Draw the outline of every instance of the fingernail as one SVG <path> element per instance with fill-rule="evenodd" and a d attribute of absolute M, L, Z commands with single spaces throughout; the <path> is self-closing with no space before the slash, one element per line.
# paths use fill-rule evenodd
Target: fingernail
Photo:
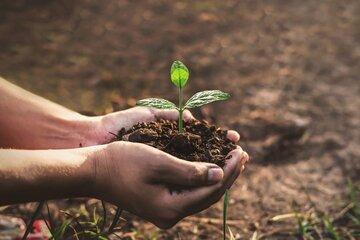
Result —
<path fill-rule="evenodd" d="M 241 158 L 240 161 L 241 165 L 245 165 L 247 163 L 248 159 L 248 154 L 246 152 L 242 152 Z"/>
<path fill-rule="evenodd" d="M 216 183 L 222 180 L 223 178 L 223 174 L 224 176 L 223 170 L 220 168 L 210 168 L 208 171 L 208 182 L 211 183 Z"/>

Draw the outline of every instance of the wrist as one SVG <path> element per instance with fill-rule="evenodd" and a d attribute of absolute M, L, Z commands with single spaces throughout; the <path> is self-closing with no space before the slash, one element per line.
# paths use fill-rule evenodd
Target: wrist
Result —
<path fill-rule="evenodd" d="M 99 183 L 101 182 L 101 178 L 99 176 L 99 172 L 103 167 L 101 161 L 105 160 L 105 152 L 107 145 L 100 145 L 96 146 L 75 149 L 69 151 L 73 151 L 78 157 L 78 163 L 72 163 L 78 166 L 78 169 L 75 176 L 78 180 L 77 182 L 82 190 L 79 197 L 89 197 L 98 198 L 100 189 L 103 189 Z"/>
<path fill-rule="evenodd" d="M 119 173 L 123 168 L 121 167 L 123 163 L 123 153 L 127 152 L 122 148 L 127 147 L 128 143 L 122 142 L 115 142 L 113 143 L 91 147 L 91 152 L 88 156 L 90 163 L 91 169 L 86 171 L 90 173 L 92 181 L 91 193 L 91 197 L 101 199 L 107 199 L 108 193 L 112 191 L 113 181 L 114 174 L 116 174 L 116 181 L 118 185 L 124 180 Z"/>
<path fill-rule="evenodd" d="M 69 131 L 69 136 L 73 139 L 68 139 L 73 148 L 81 147 L 85 147 L 97 145 L 105 143 L 102 139 L 104 135 L 104 129 L 103 129 L 100 116 L 90 117 L 81 115 L 69 120 L 65 120 L 67 127 Z"/>
<path fill-rule="evenodd" d="M 101 116 L 96 117 L 92 117 L 91 121 L 93 122 L 95 131 L 92 132 L 92 136 L 94 140 L 97 144 L 105 144 L 109 143 L 113 138 L 114 140 L 114 135 L 117 135 L 119 130 L 123 127 L 127 127 L 121 122 L 126 118 L 124 111 L 118 111 L 120 112 L 111 113 Z"/>

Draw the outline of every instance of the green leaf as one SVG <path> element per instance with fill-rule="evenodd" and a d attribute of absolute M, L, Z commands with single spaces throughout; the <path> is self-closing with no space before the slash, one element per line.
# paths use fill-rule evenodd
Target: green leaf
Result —
<path fill-rule="evenodd" d="M 223 92 L 219 90 L 209 90 L 205 91 L 199 92 L 193 95 L 186 103 L 184 107 L 185 108 L 192 108 L 201 106 L 215 101 L 226 100 L 230 97 L 230 94 Z"/>
<path fill-rule="evenodd" d="M 177 108 L 175 104 L 167 100 L 158 98 L 146 98 L 148 99 L 143 99 L 138 101 L 136 104 L 138 106 L 143 106 L 155 108 L 160 109 L 175 109 Z"/>
<path fill-rule="evenodd" d="M 189 76 L 189 71 L 185 65 L 180 61 L 176 60 L 177 61 L 174 61 L 171 67 L 170 76 L 171 76 L 171 80 L 177 87 L 181 88 L 185 86 L 188 80 Z"/>

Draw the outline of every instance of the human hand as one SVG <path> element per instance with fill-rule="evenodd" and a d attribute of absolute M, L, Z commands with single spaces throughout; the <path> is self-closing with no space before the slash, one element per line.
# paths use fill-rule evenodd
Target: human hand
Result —
<path fill-rule="evenodd" d="M 183 218 L 207 208 L 219 200 L 227 189 L 231 186 L 243 169 L 249 158 L 247 154 L 239 147 L 229 153 L 223 170 L 216 165 L 202 162 L 190 162 L 179 159 L 157 149 L 143 144 L 124 142 L 114 142 L 88 156 L 93 163 L 95 179 L 94 197 L 110 202 L 151 222 L 161 228 L 170 228 Z M 173 186 L 181 187 L 182 191 L 174 191 Z"/>
<path fill-rule="evenodd" d="M 151 108 L 143 107 L 135 107 L 129 109 L 108 114 L 103 116 L 97 117 L 98 121 L 95 121 L 98 126 L 93 129 L 97 129 L 95 134 L 92 136 L 95 138 L 93 142 L 97 142 L 97 144 L 104 144 L 109 142 L 114 136 L 110 133 L 117 134 L 121 128 L 129 129 L 134 125 L 140 122 L 146 122 L 155 121 L 159 119 L 177 120 L 179 114 L 177 110 L 163 110 Z M 234 142 L 238 142 L 240 138 L 239 134 L 235 131 L 229 130 L 227 135 L 230 140 Z M 184 121 L 188 121 L 194 118 L 190 111 L 186 110 L 183 113 L 183 117 Z"/>

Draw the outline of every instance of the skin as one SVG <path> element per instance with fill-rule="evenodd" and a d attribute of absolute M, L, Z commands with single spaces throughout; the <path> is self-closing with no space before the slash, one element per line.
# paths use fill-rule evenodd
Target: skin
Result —
<path fill-rule="evenodd" d="M 240 174 L 249 158 L 247 154 L 239 147 L 230 153 L 223 170 L 213 164 L 199 162 L 195 163 L 184 161 L 152 147 L 140 143 L 118 142 L 107 144 L 112 137 L 109 132 L 115 133 L 123 127 L 128 128 L 139 122 L 153 121 L 160 118 L 176 120 L 178 111 L 160 110 L 138 107 L 97 117 L 87 117 L 28 92 L 0 78 L 0 112 L 5 114 L 0 114 L 0 151 L 0 205 L 61 198 L 86 197 L 101 199 L 116 205 L 149 221 L 161 228 L 169 228 L 185 217 L 207 208 L 219 200 Z M 234 142 L 239 141 L 239 134 L 234 131 L 228 131 L 228 138 Z M 190 112 L 184 111 L 184 121 L 193 118 Z M 175 190 L 173 186 L 180 186 L 181 190 Z"/>

